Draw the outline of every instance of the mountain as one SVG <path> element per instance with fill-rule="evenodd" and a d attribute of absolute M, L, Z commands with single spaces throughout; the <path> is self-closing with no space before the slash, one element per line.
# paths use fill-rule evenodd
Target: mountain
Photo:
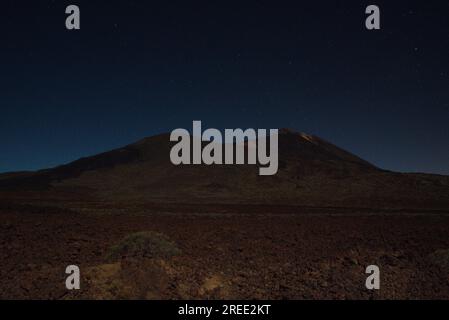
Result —
<path fill-rule="evenodd" d="M 230 204 L 246 204 L 285 205 L 311 207 L 336 207 L 390 209 L 417 209 L 449 210 L 449 177 L 439 175 L 399 173 L 383 170 L 356 156 L 316 136 L 284 129 L 279 131 L 279 170 L 275 176 L 258 176 L 258 165 L 173 165 L 169 158 L 170 150 L 174 143 L 169 141 L 169 133 L 147 138 L 119 149 L 80 159 L 68 164 L 35 172 L 8 173 L 0 175 L 0 197 L 3 201 L 9 197 L 33 197 L 39 199 L 62 197 L 72 197 L 79 200 L 102 201 L 133 204 L 145 203 Z"/>

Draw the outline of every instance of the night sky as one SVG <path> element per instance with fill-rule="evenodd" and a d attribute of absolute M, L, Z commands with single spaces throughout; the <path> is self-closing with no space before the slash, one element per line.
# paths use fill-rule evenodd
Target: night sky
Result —
<path fill-rule="evenodd" d="M 8 1 L 0 2 L 1 67 L 0 76 L 0 172 L 38 169 L 54 166 L 128 144 L 147 136 L 170 131 L 179 127 L 191 130 L 192 120 L 203 120 L 203 128 L 289 128 L 317 135 L 385 169 L 449 174 L 449 1 L 319 1 L 283 3 L 279 1 L 207 1 L 79 1 Z M 376 3 L 381 9 L 381 31 L 368 31 L 365 27 L 365 7 Z M 65 7 L 72 3 L 81 8 L 81 31 L 70 31 L 65 28 Z"/>

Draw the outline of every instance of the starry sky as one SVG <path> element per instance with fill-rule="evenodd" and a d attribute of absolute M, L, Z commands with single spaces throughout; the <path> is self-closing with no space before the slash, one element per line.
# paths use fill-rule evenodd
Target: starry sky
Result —
<path fill-rule="evenodd" d="M 449 1 L 333 1 L 329 0 L 304 2 L 258 1 L 106 1 L 64 0 L 15 1 L 7 0 L 0 3 L 1 66 L 0 79 L 0 172 L 47 168 L 125 145 L 145 137 L 179 128 L 191 129 L 192 120 L 203 120 L 203 128 L 288 128 L 317 135 L 383 168 L 398 171 L 449 174 Z M 81 12 L 81 31 L 70 31 L 65 28 L 65 7 L 71 4 L 79 5 Z M 381 30 L 369 31 L 365 29 L 365 8 L 370 4 L 379 5 L 381 12 Z"/>

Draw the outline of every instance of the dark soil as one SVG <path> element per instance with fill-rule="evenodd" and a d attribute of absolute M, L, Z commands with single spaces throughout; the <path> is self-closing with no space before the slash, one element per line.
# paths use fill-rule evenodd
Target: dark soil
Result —
<path fill-rule="evenodd" d="M 157 213 L 100 215 L 64 212 L 56 213 L 30 213 L 5 210 L 0 213 L 0 299 L 7 299 L 154 299 L 213 298 L 226 299 L 449 299 L 449 271 L 429 258 L 437 251 L 449 249 L 449 215 L 397 215 L 269 214 L 195 214 L 190 213 L 162 214 Z M 106 259 L 108 250 L 130 234 L 142 231 L 154 231 L 165 235 L 180 248 L 180 254 L 168 259 L 126 258 L 112 263 Z M 73 263 L 81 269 L 81 291 L 68 291 L 65 287 L 65 268 Z M 379 265 L 381 272 L 381 290 L 370 291 L 365 288 L 365 268 L 372 264 Z"/>

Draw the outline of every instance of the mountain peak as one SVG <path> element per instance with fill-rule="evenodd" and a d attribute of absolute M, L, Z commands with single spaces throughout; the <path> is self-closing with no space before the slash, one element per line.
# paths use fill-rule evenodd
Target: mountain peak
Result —
<path fill-rule="evenodd" d="M 279 170 L 275 176 L 262 177 L 258 176 L 258 166 L 245 164 L 239 165 L 173 165 L 170 160 L 170 151 L 174 143 L 170 141 L 169 134 L 162 134 L 145 138 L 121 148 L 77 160 L 73 162 L 53 168 L 30 173 L 0 175 L 0 190 L 17 192 L 30 190 L 50 193 L 70 191 L 69 196 L 84 192 L 102 201 L 144 203 L 148 202 L 217 203 L 240 203 L 283 204 L 307 206 L 368 206 L 372 208 L 388 206 L 433 205 L 449 205 L 449 178 L 429 175 L 410 175 L 384 171 L 351 153 L 314 135 L 283 128 L 279 132 Z"/>
<path fill-rule="evenodd" d="M 289 128 L 282 128 L 278 130 L 280 136 L 281 135 L 292 135 L 301 137 L 301 138 L 310 142 L 315 142 L 322 139 L 320 139 L 318 138 L 313 135 L 303 132 L 297 131 L 293 129 Z"/>
<path fill-rule="evenodd" d="M 279 134 L 297 134 L 298 132 L 290 128 L 284 128 L 286 127 L 282 128 L 281 128 L 278 130 Z"/>

